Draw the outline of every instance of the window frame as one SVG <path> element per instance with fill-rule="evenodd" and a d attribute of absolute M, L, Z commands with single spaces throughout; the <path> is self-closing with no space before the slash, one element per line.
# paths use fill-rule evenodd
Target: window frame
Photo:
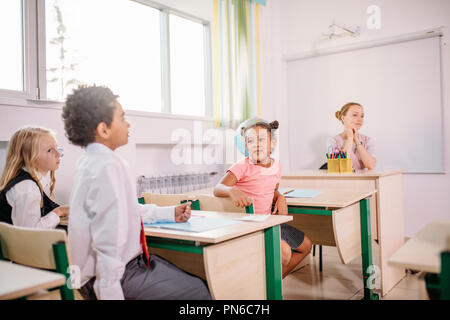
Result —
<path fill-rule="evenodd" d="M 36 29 L 37 25 L 37 0 L 21 0 L 21 5 L 22 45 L 22 80 L 23 90 L 13 90 L 0 88 L 0 98 L 13 98 L 23 100 L 33 100 L 39 97 L 37 76 L 38 78 L 38 53 L 37 46 L 38 42 Z"/>
<path fill-rule="evenodd" d="M 139 116 L 157 116 L 161 114 L 170 115 L 170 118 L 210 119 L 214 116 L 212 78 L 212 55 L 211 22 L 206 20 L 150 0 L 128 0 L 152 7 L 160 11 L 161 37 L 161 74 L 162 104 L 160 112 L 148 111 L 127 110 L 127 113 Z M 204 80 L 205 112 L 204 116 L 195 116 L 187 114 L 175 114 L 171 113 L 170 78 L 170 40 L 169 14 L 175 15 L 202 24 L 204 35 Z M 0 89 L 0 104 L 11 104 L 11 99 L 15 100 L 13 104 L 23 104 L 27 105 L 34 104 L 42 106 L 42 103 L 53 105 L 62 105 L 62 101 L 47 99 L 46 66 L 46 41 L 45 18 L 45 0 L 22 0 L 23 54 L 23 91 Z"/>

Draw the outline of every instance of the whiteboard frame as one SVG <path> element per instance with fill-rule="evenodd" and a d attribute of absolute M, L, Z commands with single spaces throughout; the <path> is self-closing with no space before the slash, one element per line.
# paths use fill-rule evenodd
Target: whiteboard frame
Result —
<path fill-rule="evenodd" d="M 440 68 L 439 72 L 440 82 L 440 106 L 442 115 L 444 115 L 443 94 L 442 46 L 443 28 L 446 28 L 442 26 L 435 28 L 427 29 L 422 31 L 384 38 L 382 38 L 370 41 L 365 41 L 341 46 L 337 46 L 304 52 L 283 55 L 283 61 L 287 63 L 296 61 L 306 59 L 358 50 L 362 49 L 371 48 L 388 45 L 430 38 L 439 37 L 439 58 Z M 445 143 L 445 137 L 444 134 L 441 141 L 442 159 L 442 170 L 436 170 L 432 172 L 415 171 L 411 172 L 405 171 L 404 174 L 414 175 L 415 174 L 446 174 Z M 442 116 L 441 121 L 442 135 L 445 129 L 444 122 L 444 116 Z"/>

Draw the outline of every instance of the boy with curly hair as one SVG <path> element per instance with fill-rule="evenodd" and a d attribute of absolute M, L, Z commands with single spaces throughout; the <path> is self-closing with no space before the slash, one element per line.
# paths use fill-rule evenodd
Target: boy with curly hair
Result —
<path fill-rule="evenodd" d="M 72 144 L 85 148 L 85 153 L 78 163 L 70 199 L 71 211 L 68 228 L 69 241 L 72 263 L 79 266 L 81 271 L 80 292 L 85 299 L 210 299 L 209 291 L 201 279 L 186 273 L 160 257 L 148 254 L 143 229 L 143 222 L 169 221 L 184 222 L 190 218 L 190 204 L 167 207 L 160 207 L 150 204 L 144 205 L 138 204 L 136 197 L 136 187 L 128 171 L 128 164 L 114 152 L 115 149 L 128 143 L 128 131 L 130 124 L 125 120 L 123 108 L 109 88 L 96 86 L 84 86 L 77 89 L 67 97 L 62 113 L 67 137 Z"/>

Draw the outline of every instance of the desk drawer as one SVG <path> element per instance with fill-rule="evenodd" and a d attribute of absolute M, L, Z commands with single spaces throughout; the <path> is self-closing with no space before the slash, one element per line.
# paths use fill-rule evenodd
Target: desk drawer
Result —
<path fill-rule="evenodd" d="M 290 214 L 294 218 L 288 224 L 304 232 L 311 240 L 315 244 L 330 246 L 336 246 L 333 234 L 333 230 L 332 217 L 330 216 L 315 215 L 303 214 Z"/>

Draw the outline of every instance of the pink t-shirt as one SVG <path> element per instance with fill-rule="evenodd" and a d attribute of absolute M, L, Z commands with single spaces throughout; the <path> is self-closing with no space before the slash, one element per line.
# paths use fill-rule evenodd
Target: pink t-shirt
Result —
<path fill-rule="evenodd" d="M 353 143 L 351 153 L 352 163 L 354 170 L 359 170 L 366 169 L 357 150 L 355 143 Z M 361 141 L 364 148 L 374 157 L 376 157 L 374 144 L 371 138 L 362 134 L 359 134 L 359 141 Z M 343 137 L 339 134 L 331 138 L 327 141 L 327 147 L 332 146 L 333 148 L 337 147 L 341 149 L 345 146 L 345 141 Z"/>
<path fill-rule="evenodd" d="M 261 214 L 270 214 L 276 185 L 278 184 L 281 178 L 281 164 L 278 159 L 274 159 L 272 164 L 268 169 L 251 163 L 248 157 L 246 157 L 235 164 L 228 170 L 236 176 L 237 180 L 235 187 L 244 192 L 249 197 L 253 199 L 254 213 Z"/>

